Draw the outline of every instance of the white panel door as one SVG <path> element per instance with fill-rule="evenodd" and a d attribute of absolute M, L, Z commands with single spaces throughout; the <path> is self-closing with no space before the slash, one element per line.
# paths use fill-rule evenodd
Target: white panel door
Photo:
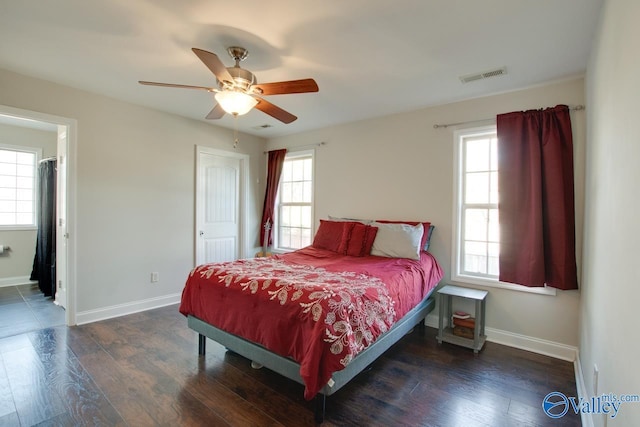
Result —
<path fill-rule="evenodd" d="M 241 190 L 240 180 L 241 174 L 241 160 L 235 157 L 199 152 L 198 182 L 197 225 L 197 243 L 196 258 L 197 264 L 231 261 L 240 258 L 241 250 L 240 246 Z"/>

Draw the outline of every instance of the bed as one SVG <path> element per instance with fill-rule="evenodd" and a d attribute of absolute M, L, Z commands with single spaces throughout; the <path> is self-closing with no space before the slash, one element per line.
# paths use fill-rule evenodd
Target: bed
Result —
<path fill-rule="evenodd" d="M 431 295 L 442 276 L 442 270 L 433 256 L 427 251 L 432 227 L 429 223 L 409 222 L 322 221 L 311 246 L 287 254 L 196 266 L 189 275 L 182 296 L 180 312 L 188 317 L 188 326 L 199 334 L 199 354 L 205 354 L 206 337 L 247 358 L 305 386 L 304 398 L 316 400 L 315 418 L 318 423 L 324 419 L 326 397 L 336 392 L 424 319 L 436 304 Z"/>

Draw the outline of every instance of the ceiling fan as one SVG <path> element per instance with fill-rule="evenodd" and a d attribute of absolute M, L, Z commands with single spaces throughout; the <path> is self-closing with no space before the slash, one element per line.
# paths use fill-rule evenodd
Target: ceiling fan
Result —
<path fill-rule="evenodd" d="M 318 92 L 317 83 L 312 79 L 306 79 L 258 84 L 255 75 L 249 71 L 240 67 L 240 62 L 248 57 L 248 52 L 245 48 L 233 46 L 228 48 L 227 52 L 235 61 L 235 67 L 226 67 L 216 54 L 196 48 L 191 49 L 198 57 L 213 73 L 217 79 L 218 88 L 210 87 L 142 81 L 138 83 L 145 85 L 204 90 L 215 93 L 215 98 L 218 103 L 205 118 L 210 119 L 220 119 L 226 112 L 235 116 L 246 114 L 254 107 L 263 112 L 286 124 L 296 121 L 296 116 L 265 100 L 260 96 L 267 95 L 290 94 L 301 93 Z"/>

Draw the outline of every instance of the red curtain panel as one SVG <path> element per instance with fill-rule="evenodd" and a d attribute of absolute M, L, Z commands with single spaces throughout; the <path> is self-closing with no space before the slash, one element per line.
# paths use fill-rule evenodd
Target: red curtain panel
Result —
<path fill-rule="evenodd" d="M 549 286 L 564 290 L 578 289 L 575 250 L 575 218 L 574 195 L 573 149 L 570 112 L 566 104 L 551 108 L 497 115 L 500 240 L 499 280 L 531 287 Z"/>
<path fill-rule="evenodd" d="M 269 151 L 268 156 L 268 171 L 266 188 L 261 225 L 263 228 L 268 221 L 272 227 L 274 222 L 274 215 L 276 198 L 280 179 L 287 150 L 285 149 Z M 273 226 L 268 234 L 268 243 L 265 244 L 264 237 L 265 235 L 264 228 L 261 229 L 260 238 L 260 246 L 271 246 L 273 242 Z"/>

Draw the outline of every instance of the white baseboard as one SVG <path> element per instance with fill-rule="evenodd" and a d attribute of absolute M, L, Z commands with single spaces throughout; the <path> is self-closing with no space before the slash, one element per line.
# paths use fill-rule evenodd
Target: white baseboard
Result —
<path fill-rule="evenodd" d="M 18 277 L 14 277 L 0 278 L 0 287 L 5 287 L 21 285 L 26 284 L 32 284 L 39 283 L 36 281 L 31 281 L 28 276 L 16 276 Z"/>
<path fill-rule="evenodd" d="M 580 360 L 579 353 L 578 351 L 574 363 L 574 369 L 575 373 L 577 394 L 578 399 L 588 399 L 590 395 L 587 391 Z M 583 427 L 594 427 L 593 419 L 591 415 L 581 411 L 581 421 Z"/>
<path fill-rule="evenodd" d="M 529 351 L 572 362 L 576 361 L 577 351 L 577 347 L 567 345 L 555 342 L 492 328 L 485 327 L 485 332 L 487 336 L 487 341 L 493 342 L 504 345 Z M 438 314 L 429 314 L 425 320 L 425 324 L 430 327 L 438 328 Z"/>
<path fill-rule="evenodd" d="M 169 295 L 138 301 L 92 310 L 85 311 L 76 313 L 76 324 L 80 325 L 108 319 L 144 311 L 179 303 L 181 298 L 181 293 Z"/>

